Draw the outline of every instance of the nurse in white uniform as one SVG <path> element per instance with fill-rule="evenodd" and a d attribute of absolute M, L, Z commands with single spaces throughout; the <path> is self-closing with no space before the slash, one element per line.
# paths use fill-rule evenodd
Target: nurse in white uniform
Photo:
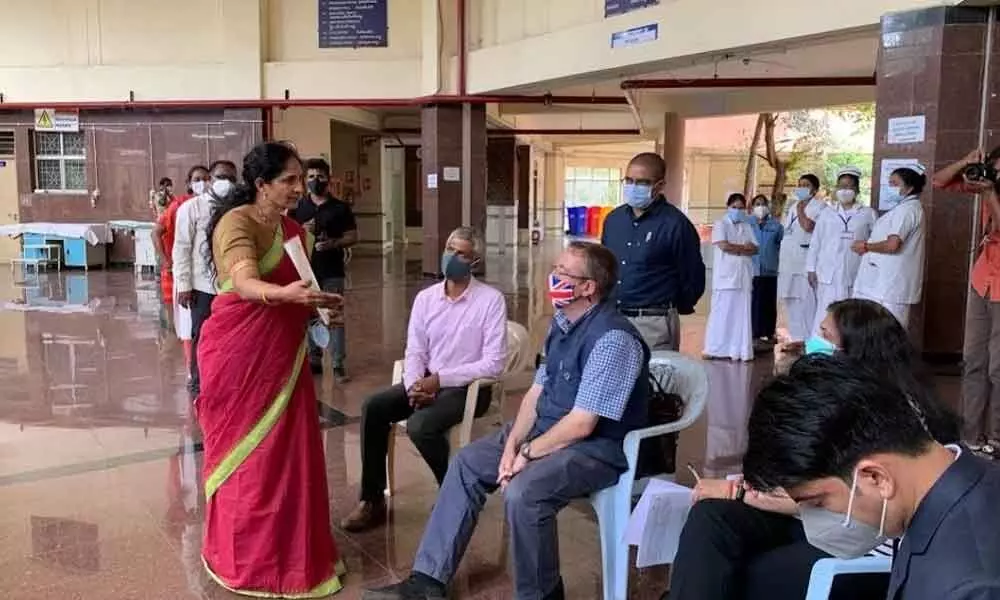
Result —
<path fill-rule="evenodd" d="M 861 256 L 861 264 L 854 286 L 854 297 L 876 301 L 888 309 L 903 326 L 907 326 L 911 307 L 921 300 L 923 286 L 926 227 L 920 197 L 926 183 L 925 167 L 915 164 L 894 170 L 889 178 L 890 190 L 880 198 L 880 207 L 889 210 L 875 222 L 869 241 L 853 243 L 852 250 Z"/>
<path fill-rule="evenodd" d="M 807 257 L 807 270 L 809 283 L 816 290 L 817 308 L 811 335 L 820 335 L 820 325 L 826 316 L 829 305 L 840 300 L 851 298 L 855 279 L 861 263 L 861 257 L 850 249 L 855 241 L 867 241 L 877 217 L 873 209 L 858 204 L 857 199 L 860 188 L 861 170 L 855 167 L 846 167 L 837 173 L 836 203 L 821 213 L 816 223 Z"/>
<path fill-rule="evenodd" d="M 778 295 L 784 305 L 790 342 L 801 342 L 811 336 L 816 310 L 815 290 L 808 283 L 806 265 L 809 248 L 816 222 L 825 207 L 825 203 L 815 196 L 820 185 L 816 175 L 806 174 L 799 179 L 797 188 L 793 190 L 794 198 L 786 208 L 783 220 L 784 234 L 779 255 Z"/>
<path fill-rule="evenodd" d="M 747 361 L 753 360 L 751 306 L 753 272 L 752 257 L 759 249 L 746 212 L 746 199 L 741 193 L 728 196 L 726 215 L 714 223 L 712 237 L 714 248 L 712 272 L 712 300 L 706 331 L 704 354 L 706 358 L 720 358 Z"/>

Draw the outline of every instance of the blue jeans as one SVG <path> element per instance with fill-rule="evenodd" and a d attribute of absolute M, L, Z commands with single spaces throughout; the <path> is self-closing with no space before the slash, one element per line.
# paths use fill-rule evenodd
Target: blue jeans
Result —
<path fill-rule="evenodd" d="M 331 349 L 334 369 L 343 369 L 345 364 L 346 356 L 346 341 L 345 328 L 342 326 L 330 327 L 331 337 Z M 344 290 L 344 277 L 322 279 L 320 285 L 322 291 L 343 294 Z M 309 343 L 310 347 L 310 356 L 312 364 L 319 364 L 322 360 L 322 348 L 315 345 L 310 337 Z"/>
<path fill-rule="evenodd" d="M 585 498 L 594 492 L 615 484 L 619 476 L 618 470 L 579 451 L 572 445 L 530 463 L 511 480 L 504 493 L 505 516 L 509 529 L 514 572 L 515 597 L 521 600 L 540 600 L 557 588 L 560 580 L 556 514 L 573 499 Z M 449 585 L 469 542 L 488 494 L 497 490 L 498 467 L 511 426 L 509 422 L 502 430 L 471 443 L 459 451 L 450 463 L 418 550 L 413 570 Z"/>

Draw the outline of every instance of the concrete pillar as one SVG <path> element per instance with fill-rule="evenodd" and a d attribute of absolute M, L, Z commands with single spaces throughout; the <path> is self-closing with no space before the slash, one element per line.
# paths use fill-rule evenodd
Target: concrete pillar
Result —
<path fill-rule="evenodd" d="M 423 241 L 422 248 L 422 271 L 425 275 L 440 276 L 440 256 L 450 232 L 463 224 L 463 210 L 467 205 L 469 216 L 468 224 L 482 231 L 485 223 L 486 133 L 485 107 L 481 105 L 467 107 L 465 118 L 461 105 L 432 105 L 422 108 L 422 176 L 421 185 L 423 205 L 422 216 Z M 467 134 L 463 135 L 463 118 L 468 119 Z M 463 136 L 468 140 L 468 148 L 463 151 Z M 463 202 L 463 193 L 469 198 Z"/>
<path fill-rule="evenodd" d="M 679 207 L 683 205 L 684 181 L 684 171 L 685 123 L 684 119 L 675 113 L 665 113 L 663 123 L 663 130 L 659 146 L 666 165 L 666 172 L 664 194 L 668 201 Z"/>
<path fill-rule="evenodd" d="M 993 74 L 988 82 L 994 90 L 1000 63 L 996 42 L 991 50 L 986 48 L 989 9 L 962 7 L 938 7 L 887 15 L 882 18 L 878 63 L 876 137 L 873 171 L 873 203 L 877 206 L 883 159 L 916 159 L 926 166 L 928 179 L 936 169 L 960 159 L 984 139 L 987 147 L 991 146 L 988 134 L 1000 127 L 1000 105 L 990 104 L 986 113 L 982 111 L 984 60 L 988 51 L 993 55 Z M 949 362 L 960 360 L 963 346 L 965 304 L 968 287 L 969 259 L 975 248 L 973 229 L 974 201 L 970 195 L 933 190 L 928 186 L 922 197 L 927 239 L 923 302 L 911 312 L 910 331 L 914 342 L 929 356 Z M 890 119 L 923 115 L 926 130 L 921 143 L 890 143 L 887 134 Z"/>

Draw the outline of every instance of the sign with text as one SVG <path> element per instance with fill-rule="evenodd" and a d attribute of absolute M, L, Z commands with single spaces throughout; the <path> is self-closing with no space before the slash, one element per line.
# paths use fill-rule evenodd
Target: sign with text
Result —
<path fill-rule="evenodd" d="M 888 197 L 891 188 L 890 181 L 891 174 L 897 169 L 907 167 L 912 167 L 920 162 L 914 158 L 896 158 L 890 159 L 888 158 L 881 161 L 879 189 L 879 203 L 878 210 L 885 211 L 893 207 L 882 200 Z"/>
<path fill-rule="evenodd" d="M 658 24 L 654 23 L 614 33 L 611 36 L 611 48 L 614 49 L 628 47 L 656 41 L 658 38 Z"/>
<path fill-rule="evenodd" d="M 367 48 L 388 46 L 388 23 L 387 10 L 388 0 L 318 0 L 318 39 L 320 48 Z"/>
<path fill-rule="evenodd" d="M 887 139 L 887 144 L 908 144 L 921 143 L 925 141 L 926 125 L 926 119 L 924 115 L 891 118 L 888 120 Z"/>
<path fill-rule="evenodd" d="M 660 0 L 605 0 L 605 18 L 625 14 L 632 11 L 660 4 Z"/>
<path fill-rule="evenodd" d="M 35 109 L 34 127 L 36 131 L 67 132 L 78 132 L 80 123 L 79 118 L 79 113 L 75 111 L 58 111 L 54 109 L 45 108 L 41 109 Z"/>

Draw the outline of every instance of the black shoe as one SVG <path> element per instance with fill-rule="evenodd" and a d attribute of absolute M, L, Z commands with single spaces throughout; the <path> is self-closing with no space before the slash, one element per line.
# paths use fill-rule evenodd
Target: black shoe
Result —
<path fill-rule="evenodd" d="M 443 585 L 429 577 L 418 573 L 414 573 L 404 581 L 393 585 L 377 589 L 365 591 L 362 596 L 362 600 L 443 600 L 447 598 L 446 591 Z"/>
<path fill-rule="evenodd" d="M 565 595 L 563 582 L 560 577 L 557 587 L 551 592 L 545 596 L 543 600 L 565 600 Z"/>

